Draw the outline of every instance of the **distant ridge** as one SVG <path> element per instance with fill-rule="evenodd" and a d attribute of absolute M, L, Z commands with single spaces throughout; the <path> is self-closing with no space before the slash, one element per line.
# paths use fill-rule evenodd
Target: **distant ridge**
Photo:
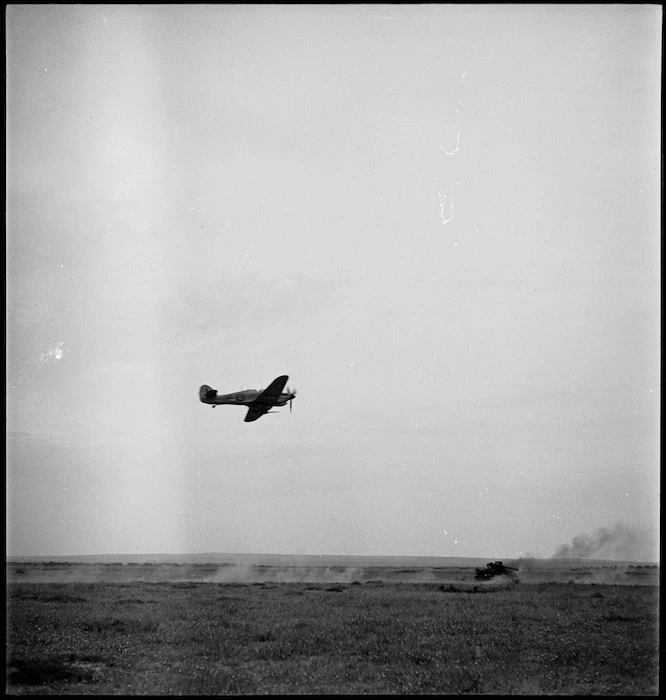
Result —
<path fill-rule="evenodd" d="M 518 557 L 461 557 L 358 555 L 293 555 L 271 554 L 220 553 L 166 554 L 156 553 L 147 554 L 105 554 L 42 556 L 6 556 L 6 562 L 10 563 L 14 562 L 95 563 L 110 564 L 114 563 L 163 564 L 238 564 L 272 566 L 351 566 L 425 567 L 470 567 L 485 566 L 489 561 L 501 560 L 507 562 L 521 561 Z M 555 566 L 575 562 L 592 566 L 631 564 L 654 564 L 658 562 L 626 561 L 586 559 L 582 560 L 544 559 L 525 557 L 525 561 L 538 561 L 541 566 Z"/>
<path fill-rule="evenodd" d="M 483 565 L 492 559 L 481 557 L 387 556 L 357 555 L 294 555 L 272 554 L 222 553 L 167 554 L 158 553 L 146 554 L 108 554 L 41 556 L 7 556 L 6 562 L 111 563 L 198 564 L 245 564 L 275 566 L 302 566 L 350 566 L 354 565 L 385 566 L 472 566 Z"/>

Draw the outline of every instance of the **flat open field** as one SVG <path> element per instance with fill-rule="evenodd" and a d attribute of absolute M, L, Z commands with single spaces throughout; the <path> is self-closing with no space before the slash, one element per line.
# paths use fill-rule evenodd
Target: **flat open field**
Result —
<path fill-rule="evenodd" d="M 252 563 L 200 564 L 153 563 L 147 564 L 8 562 L 7 689 L 8 694 L 434 694 L 541 694 L 658 695 L 658 568 L 637 566 L 521 565 L 517 584 L 500 577 L 484 584 L 475 580 L 473 566 L 368 566 L 366 561 L 351 565 L 293 566 Z"/>

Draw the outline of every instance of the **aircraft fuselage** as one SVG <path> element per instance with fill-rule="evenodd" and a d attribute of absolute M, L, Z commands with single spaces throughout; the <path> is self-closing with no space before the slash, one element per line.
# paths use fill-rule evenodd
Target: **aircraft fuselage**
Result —
<path fill-rule="evenodd" d="M 249 389 L 227 394 L 217 394 L 214 390 L 210 389 L 207 391 L 202 387 L 200 394 L 200 401 L 213 406 L 218 405 L 248 405 L 255 401 L 257 397 L 261 394 L 261 390 Z M 291 393 L 285 393 L 283 392 L 271 402 L 276 406 L 285 406 L 295 395 Z"/>

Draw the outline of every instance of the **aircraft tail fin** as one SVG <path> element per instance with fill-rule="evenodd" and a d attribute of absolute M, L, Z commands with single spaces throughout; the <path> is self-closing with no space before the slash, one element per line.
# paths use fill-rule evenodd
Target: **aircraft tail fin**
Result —
<path fill-rule="evenodd" d="M 209 385 L 201 385 L 199 392 L 200 401 L 204 402 L 206 399 L 210 399 L 214 398 L 217 394 L 216 390 L 212 389 Z"/>

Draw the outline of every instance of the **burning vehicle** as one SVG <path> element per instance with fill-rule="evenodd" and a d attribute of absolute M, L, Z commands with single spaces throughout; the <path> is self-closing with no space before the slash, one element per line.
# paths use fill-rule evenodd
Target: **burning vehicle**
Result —
<path fill-rule="evenodd" d="M 517 569 L 513 567 L 504 566 L 502 561 L 489 562 L 485 569 L 479 568 L 475 569 L 475 580 L 487 581 L 492 579 L 497 576 L 505 575 L 517 581 Z"/>

